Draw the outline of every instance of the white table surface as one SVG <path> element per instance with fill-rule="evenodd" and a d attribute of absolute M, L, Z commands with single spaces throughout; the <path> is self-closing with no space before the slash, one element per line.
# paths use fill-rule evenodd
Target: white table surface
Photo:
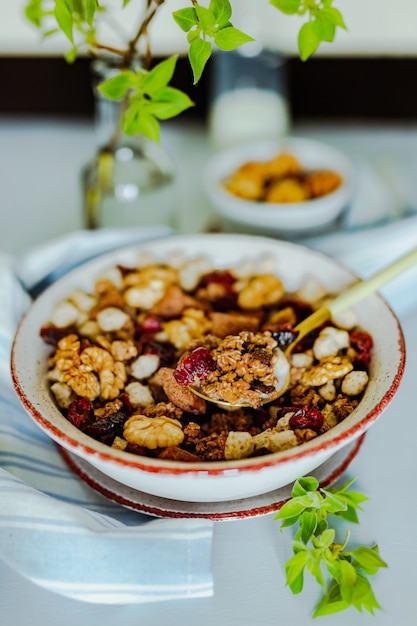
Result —
<path fill-rule="evenodd" d="M 283 565 L 290 555 L 289 544 L 272 515 L 215 524 L 213 547 L 214 596 L 209 598 L 140 605 L 108 606 L 85 604 L 53 594 L 23 579 L 0 560 L 0 626 L 43 626 L 59 622 L 60 626 L 164 624 L 178 626 L 186 624 L 240 626 L 255 624 L 297 626 L 311 623 L 311 613 L 319 595 L 316 584 L 308 581 L 301 596 L 293 596 L 285 586 Z M 390 567 L 373 578 L 374 592 L 384 608 L 373 617 L 353 610 L 320 620 L 333 626 L 356 625 L 400 626 L 412 623 L 415 604 L 417 537 L 415 526 L 417 503 L 414 477 L 417 469 L 416 443 L 417 435 L 415 385 L 417 364 L 417 307 L 413 306 L 398 312 L 404 330 L 408 352 L 406 370 L 399 392 L 381 418 L 370 430 L 359 453 L 343 478 L 357 477 L 356 487 L 371 498 L 360 515 L 361 524 L 353 529 L 353 540 L 367 544 L 378 543 L 382 556 Z M 3 117 L 0 121 L 0 248 L 14 254 L 52 238 L 82 227 L 78 181 L 80 166 L 90 155 L 94 146 L 94 134 L 90 124 L 69 120 L 44 121 Z M 322 126 L 308 125 L 296 129 L 298 133 L 325 139 L 381 168 L 400 163 L 408 168 L 417 155 L 417 126 Z M 202 191 L 200 174 L 210 150 L 204 128 L 197 126 L 178 129 L 175 125 L 167 131 L 166 142 L 176 156 L 181 184 L 181 211 L 178 228 L 182 232 L 197 232 L 212 222 L 213 215 Z M 415 284 L 409 284 L 409 290 L 416 290 Z"/>

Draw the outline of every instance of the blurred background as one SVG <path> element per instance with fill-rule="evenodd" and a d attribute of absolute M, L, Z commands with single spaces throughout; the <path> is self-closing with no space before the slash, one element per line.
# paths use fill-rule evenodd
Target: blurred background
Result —
<path fill-rule="evenodd" d="M 350 215 L 356 218 L 347 227 L 399 220 L 417 212 L 417 192 L 414 173 L 417 167 L 417 2 L 413 0 L 335 0 L 335 5 L 342 13 L 348 30 L 338 29 L 333 44 L 322 44 L 316 54 L 306 62 L 300 61 L 296 43 L 298 31 L 303 21 L 293 16 L 285 16 L 271 7 L 268 0 L 235 0 L 233 24 L 250 34 L 274 57 L 276 71 L 285 84 L 286 116 L 277 132 L 294 133 L 325 141 L 345 151 L 357 163 L 360 193 Z M 97 148 L 94 120 L 95 102 L 92 87 L 90 58 L 82 55 L 70 64 L 62 57 L 69 47 L 66 40 L 59 35 L 45 39 L 24 17 L 25 0 L 0 0 L 0 184 L 2 190 L 0 248 L 12 253 L 19 253 L 34 245 L 84 227 L 81 187 L 81 170 Z M 164 124 L 163 144 L 174 158 L 179 186 L 176 227 L 182 232 L 194 232 L 218 227 L 212 218 L 212 207 L 202 189 L 202 173 L 215 144 L 209 142 L 213 95 L 226 69 L 218 64 L 219 55 L 213 55 L 199 83 L 195 86 L 186 53 L 185 36 L 172 19 L 172 10 L 189 5 L 188 0 L 167 0 L 151 29 L 152 50 L 156 61 L 174 52 L 180 55 L 172 84 L 187 92 L 197 105 Z M 126 41 L 136 30 L 138 2 L 132 2 L 115 21 L 111 19 L 102 26 L 105 40 L 117 44 Z M 120 8 L 123 0 L 108 0 L 107 4 Z M 248 59 L 256 50 L 248 48 Z"/>
<path fill-rule="evenodd" d="M 345 18 L 347 31 L 338 30 L 335 42 L 322 45 L 314 57 L 305 63 L 299 60 L 296 45 L 297 32 L 302 22 L 295 17 L 285 16 L 270 7 L 268 0 L 238 0 L 234 5 L 234 22 L 269 47 L 280 52 L 287 60 L 289 98 L 293 119 L 308 117 L 320 118 L 329 117 L 415 118 L 417 114 L 417 34 L 417 3 L 413 0 L 339 0 L 336 4 Z M 23 16 L 25 2 L 21 0 L 0 0 L 0 74 L 3 80 L 0 95 L 0 113 L 21 113 L 92 114 L 93 107 L 88 59 L 80 57 L 74 64 L 67 64 L 62 55 L 68 48 L 67 42 L 58 35 L 42 41 L 36 29 L 27 22 Z M 189 3 L 184 0 L 169 0 L 158 17 L 152 33 L 152 45 L 156 56 L 177 52 L 185 56 L 185 36 L 172 20 L 171 11 Z M 185 115 L 202 116 L 207 114 L 208 99 L 207 95 L 211 63 L 198 86 L 193 87 L 188 62 L 183 57 L 179 62 L 175 80 L 183 88 L 188 90 L 198 106 Z M 118 38 L 114 30 L 123 36 L 131 31 L 137 4 L 133 3 L 124 12 L 123 21 L 118 17 L 116 30 L 110 23 L 106 37 Z"/>

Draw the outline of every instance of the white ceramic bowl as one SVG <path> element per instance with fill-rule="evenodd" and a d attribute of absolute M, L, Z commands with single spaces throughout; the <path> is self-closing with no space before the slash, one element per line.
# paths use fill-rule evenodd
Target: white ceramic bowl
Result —
<path fill-rule="evenodd" d="M 367 430 L 381 414 L 395 395 L 403 374 L 405 355 L 404 339 L 397 319 L 380 295 L 371 295 L 356 306 L 358 322 L 373 335 L 374 350 L 368 387 L 358 407 L 342 422 L 321 436 L 290 450 L 237 461 L 190 463 L 174 462 L 142 457 L 113 449 L 89 437 L 70 424 L 57 408 L 50 394 L 45 376 L 49 350 L 40 337 L 39 330 L 49 319 L 53 305 L 64 298 L 75 288 L 92 289 L 95 280 L 102 272 L 118 263 L 127 266 L 134 265 L 139 250 L 148 249 L 161 261 L 170 253 L 181 250 L 191 258 L 207 255 L 217 268 L 229 268 L 244 260 L 257 259 L 266 254 L 274 256 L 280 276 L 289 290 L 295 290 L 309 274 L 316 276 L 329 291 L 340 290 L 355 279 L 348 270 L 322 254 L 294 244 L 266 238 L 242 235 L 204 234 L 176 236 L 106 254 L 72 271 L 46 290 L 33 304 L 20 324 L 13 344 L 11 367 L 16 391 L 27 412 L 48 435 L 63 447 L 87 461 L 98 470 L 123 484 L 153 495 L 179 500 L 194 502 L 234 500 L 268 492 L 288 484 L 316 468 Z"/>
<path fill-rule="evenodd" d="M 211 157 L 207 163 L 203 176 L 203 185 L 215 211 L 227 226 L 239 232 L 243 231 L 257 234 L 272 234 L 290 237 L 294 235 L 298 237 L 312 235 L 332 226 L 348 205 L 353 193 L 355 173 L 353 163 L 343 152 L 324 143 L 304 138 L 291 137 L 278 141 L 262 141 L 249 143 L 224 150 Z M 274 157 L 283 151 L 288 152 L 297 158 L 304 169 L 330 169 L 342 175 L 342 184 L 334 191 L 324 196 L 302 202 L 284 203 L 270 203 L 247 200 L 236 196 L 226 190 L 223 183 L 238 167 L 249 161 L 264 161 Z"/>

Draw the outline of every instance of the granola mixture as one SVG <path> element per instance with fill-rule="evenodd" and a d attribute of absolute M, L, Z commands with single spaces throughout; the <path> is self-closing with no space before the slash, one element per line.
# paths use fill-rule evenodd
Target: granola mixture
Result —
<path fill-rule="evenodd" d="M 328 295 L 315 279 L 307 279 L 296 293 L 287 293 L 270 259 L 262 259 L 226 269 L 215 269 L 207 258 L 188 259 L 178 252 L 162 263 L 143 255 L 134 267 L 116 266 L 97 279 L 91 292 L 75 290 L 55 306 L 48 321 L 40 330 L 41 337 L 51 348 L 47 376 L 52 394 L 61 411 L 71 423 L 88 435 L 112 447 L 135 454 L 188 462 L 240 459 L 291 448 L 319 436 L 347 417 L 358 404 L 367 385 L 373 338 L 358 326 L 354 313 L 349 311 L 316 330 L 298 344 L 289 362 L 290 386 L 283 396 L 261 406 L 260 400 L 275 392 L 280 351 L 294 338 L 293 327 L 319 306 Z M 195 395 L 188 385 L 196 382 L 212 396 L 229 400 L 245 398 L 250 406 L 228 411 Z"/>
<path fill-rule="evenodd" d="M 335 171 L 324 169 L 308 170 L 304 169 L 299 161 L 291 154 L 283 152 L 266 161 L 250 161 L 243 164 L 232 173 L 224 183 L 225 188 L 234 195 L 247 200 L 271 203 L 285 203 L 302 202 L 327 195 L 339 187 L 342 182 L 342 177 Z"/>

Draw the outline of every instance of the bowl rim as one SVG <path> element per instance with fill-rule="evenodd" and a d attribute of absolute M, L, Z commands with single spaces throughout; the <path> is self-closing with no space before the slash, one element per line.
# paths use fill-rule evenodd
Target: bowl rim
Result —
<path fill-rule="evenodd" d="M 94 458 L 120 466 L 141 470 L 147 473 L 178 475 L 191 475 L 195 474 L 211 476 L 221 475 L 225 476 L 243 472 L 253 472 L 309 457 L 320 452 L 331 454 L 332 450 L 362 435 L 381 414 L 394 397 L 403 376 L 406 358 L 405 339 L 399 320 L 390 306 L 380 294 L 376 293 L 371 296 L 378 299 L 386 308 L 395 323 L 399 354 L 399 361 L 397 370 L 389 388 L 374 407 L 359 422 L 347 427 L 345 420 L 319 437 L 287 450 L 256 457 L 237 460 L 196 462 L 190 463 L 143 457 L 114 449 L 86 435 L 67 421 L 65 434 L 55 422 L 54 416 L 44 416 L 38 408 L 25 395 L 25 384 L 19 376 L 19 363 L 15 360 L 22 330 L 37 303 L 48 296 L 57 284 L 64 284 L 67 277 L 76 273 L 82 268 L 87 269 L 104 264 L 119 254 L 149 249 L 158 239 L 151 242 L 143 242 L 102 254 L 72 270 L 45 290 L 26 312 L 19 323 L 12 344 L 10 364 L 10 370 L 15 391 L 28 414 L 53 440 L 76 454 L 82 453 L 85 459 Z M 167 236 L 159 241 L 170 241 L 179 245 L 183 241 L 221 239 L 244 242 L 248 240 L 290 248 L 307 250 L 310 255 L 329 261 L 353 278 L 358 277 L 342 263 L 317 250 L 312 250 L 306 246 L 285 241 L 274 240 L 265 236 L 218 233 Z M 65 420 L 59 409 L 55 407 L 55 415 Z M 356 408 L 347 419 L 356 413 Z"/>

